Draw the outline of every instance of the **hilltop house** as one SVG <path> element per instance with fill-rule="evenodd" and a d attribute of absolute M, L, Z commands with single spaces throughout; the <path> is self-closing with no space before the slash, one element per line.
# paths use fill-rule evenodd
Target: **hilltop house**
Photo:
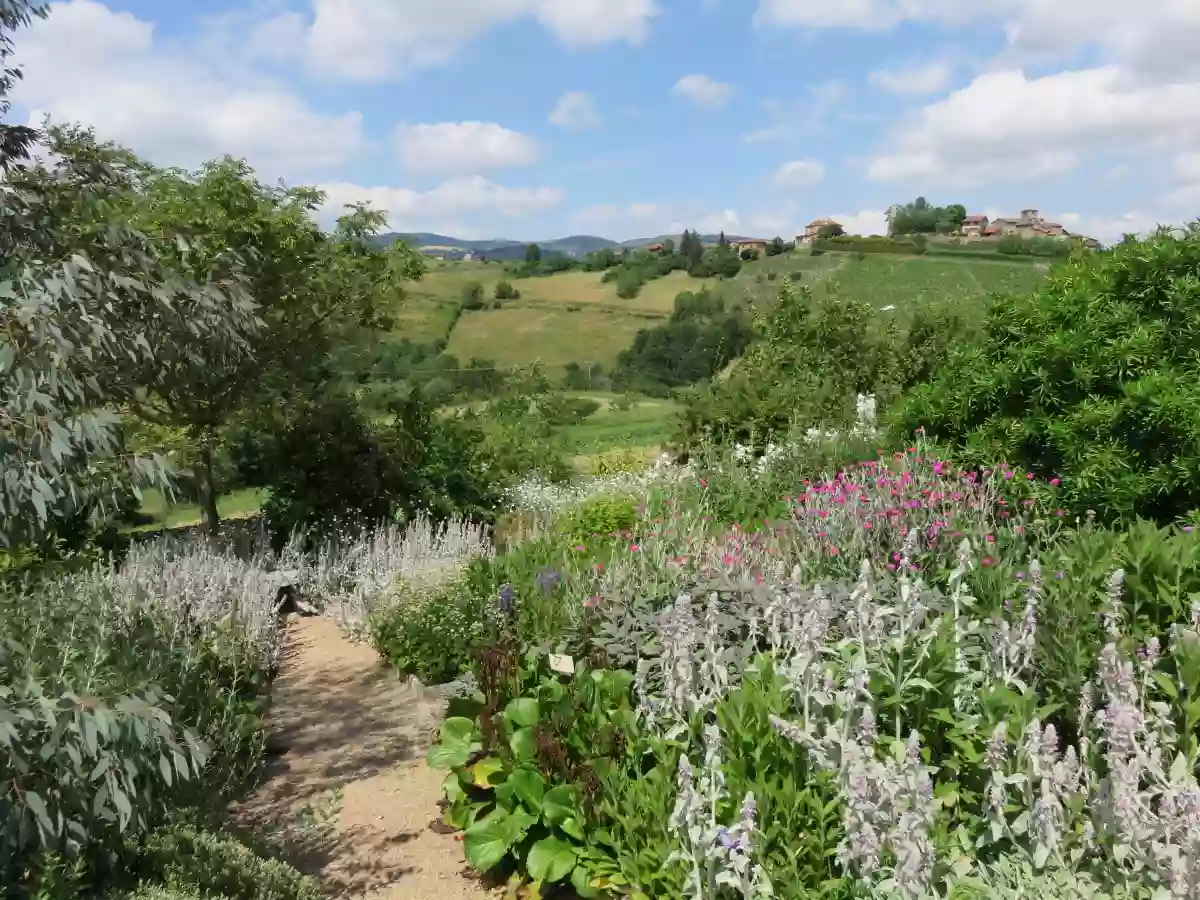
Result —
<path fill-rule="evenodd" d="M 960 233 L 961 237 L 974 240 L 996 240 L 1009 234 L 1023 238 L 1049 238 L 1061 240 L 1078 239 L 1088 248 L 1096 249 L 1100 245 L 1095 239 L 1071 233 L 1062 224 L 1044 219 L 1036 208 L 1028 208 L 1022 210 L 1018 217 L 1000 217 L 990 220 L 984 215 L 969 215 L 964 219 Z"/>
<path fill-rule="evenodd" d="M 729 242 L 732 250 L 739 255 L 746 250 L 752 250 L 757 252 L 760 256 L 765 254 L 768 241 L 761 239 L 744 239 Z"/>
<path fill-rule="evenodd" d="M 840 224 L 830 218 L 819 218 L 809 223 L 805 228 L 803 235 L 796 236 L 796 244 L 811 244 L 820 237 L 821 229 L 827 226 Z"/>
<path fill-rule="evenodd" d="M 983 231 L 987 228 L 989 223 L 987 215 L 969 215 L 964 218 L 962 226 L 962 232 L 964 237 L 978 238 L 982 237 Z"/>
<path fill-rule="evenodd" d="M 1048 221 L 1042 217 L 1037 209 L 1028 208 L 1022 210 L 1019 217 L 1000 217 L 990 220 L 984 215 L 969 215 L 964 219 L 961 231 L 962 236 L 969 238 L 996 238 L 1007 235 L 1014 235 L 1024 238 L 1046 237 L 1065 238 L 1071 236 L 1060 223 Z"/>

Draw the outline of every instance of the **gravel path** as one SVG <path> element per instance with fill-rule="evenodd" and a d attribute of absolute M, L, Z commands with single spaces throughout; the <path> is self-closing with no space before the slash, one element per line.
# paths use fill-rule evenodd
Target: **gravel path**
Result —
<path fill-rule="evenodd" d="M 378 900 L 463 900 L 495 896 L 467 873 L 461 847 L 453 836 L 435 833 L 428 827 L 439 815 L 438 804 L 445 773 L 428 769 L 423 759 L 442 715 L 443 702 L 421 697 L 383 666 L 372 647 L 350 642 L 332 620 L 319 617 L 299 619 L 290 616 L 280 677 L 276 682 L 269 723 L 273 742 L 284 751 L 270 761 L 263 785 L 236 811 L 239 819 L 255 828 L 279 831 L 291 846 L 300 847 L 294 864 L 321 880 L 332 897 Z"/>

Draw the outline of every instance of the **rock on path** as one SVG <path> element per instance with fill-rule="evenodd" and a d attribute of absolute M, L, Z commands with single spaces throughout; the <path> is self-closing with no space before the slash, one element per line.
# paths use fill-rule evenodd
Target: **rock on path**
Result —
<path fill-rule="evenodd" d="M 275 686 L 269 722 L 273 742 L 284 751 L 269 762 L 264 783 L 236 812 L 239 820 L 258 829 L 281 832 L 291 845 L 302 848 L 293 863 L 319 879 L 333 897 L 372 900 L 462 900 L 495 896 L 467 874 L 461 846 L 452 836 L 432 832 L 428 826 L 436 817 L 445 773 L 428 769 L 423 759 L 442 716 L 444 701 L 421 695 L 384 668 L 372 647 L 350 642 L 331 619 L 289 617 L 280 674 Z M 313 811 L 331 807 L 333 815 L 325 828 L 313 827 Z"/>

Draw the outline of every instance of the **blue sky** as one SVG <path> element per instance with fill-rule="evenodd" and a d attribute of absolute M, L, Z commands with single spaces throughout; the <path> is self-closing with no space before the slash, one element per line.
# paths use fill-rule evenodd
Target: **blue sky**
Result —
<path fill-rule="evenodd" d="M 52 5 L 51 17 L 17 38 L 17 55 L 28 76 L 17 92 L 18 116 L 82 122 L 158 163 L 191 166 L 224 152 L 246 157 L 264 177 L 325 187 L 332 216 L 341 203 L 362 198 L 388 210 L 394 229 L 440 231 L 466 237 L 537 239 L 584 232 L 622 239 L 693 227 L 758 236 L 791 235 L 812 218 L 833 215 L 855 232 L 880 231 L 887 206 L 921 195 L 995 215 L 1033 206 L 1075 231 L 1103 238 L 1200 217 L 1200 4 L 1193 0 L 1089 0 L 1085 17 L 1075 0 L 403 0 L 70 0 Z"/>

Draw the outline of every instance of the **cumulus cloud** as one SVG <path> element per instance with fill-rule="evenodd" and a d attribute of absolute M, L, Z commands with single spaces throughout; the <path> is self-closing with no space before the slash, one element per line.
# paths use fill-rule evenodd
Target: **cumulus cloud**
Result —
<path fill-rule="evenodd" d="M 862 210 L 855 213 L 836 213 L 828 217 L 841 224 L 848 234 L 861 235 L 887 235 L 887 219 L 886 210 Z"/>
<path fill-rule="evenodd" d="M 441 0 L 433 5 L 425 0 L 313 0 L 314 18 L 304 48 L 312 67 L 328 77 L 357 81 L 375 81 L 449 61 L 462 46 L 495 27 L 526 18 L 534 18 L 568 47 L 587 47 L 622 41 L 635 44 L 645 40 L 651 20 L 659 12 L 655 0 Z"/>
<path fill-rule="evenodd" d="M 1141 236 L 1151 233 L 1161 224 L 1173 224 L 1169 221 L 1141 211 L 1131 211 L 1123 214 L 1113 216 L 1095 215 L 1087 215 L 1071 212 L 1055 214 L 1051 219 L 1061 222 L 1070 232 L 1095 238 L 1105 244 L 1116 243 L 1129 233 Z"/>
<path fill-rule="evenodd" d="M 1025 61 L 1066 58 L 1082 48 L 1096 48 L 1109 59 L 1122 63 L 1141 76 L 1165 83 L 1200 71 L 1200 59 L 1194 49 L 1200 45 L 1200 6 L 1192 0 L 1144 0 L 1133 9 L 1126 0 L 1089 0 L 1084 15 L 1077 4 L 1055 0 L 849 0 L 834 4 L 819 0 L 759 0 L 754 21 L 760 26 L 816 29 L 833 28 L 873 31 L 888 29 L 906 21 L 954 27 L 981 23 L 1002 25 L 1011 57 Z"/>
<path fill-rule="evenodd" d="M 596 109 L 593 97 L 586 92 L 568 91 L 563 93 L 549 117 L 550 123 L 568 130 L 585 130 L 597 127 L 601 124 L 601 119 Z"/>
<path fill-rule="evenodd" d="M 403 165 L 411 172 L 425 174 L 476 174 L 488 171 L 532 165 L 540 158 L 537 143 L 530 137 L 495 124 L 475 121 L 428 124 L 400 124 L 395 131 L 396 148 Z"/>
<path fill-rule="evenodd" d="M 301 176 L 333 169 L 349 161 L 363 149 L 362 116 L 355 111 L 336 116 L 316 111 L 294 90 L 266 79 L 250 77 L 231 79 L 211 60 L 159 44 L 152 24 L 129 13 L 115 12 L 96 0 L 72 0 L 55 4 L 50 18 L 36 21 L 22 34 L 17 54 L 26 76 L 14 92 L 14 100 L 28 108 L 35 123 L 46 113 L 56 122 L 76 122 L 93 127 L 102 138 L 122 143 L 157 163 L 194 166 L 206 159 L 227 153 L 248 158 L 255 166 L 272 175 Z"/>
<path fill-rule="evenodd" d="M 727 103 L 733 92 L 733 85 L 716 81 L 704 74 L 690 74 L 680 78 L 671 89 L 672 94 L 702 108 L 719 108 Z"/>
<path fill-rule="evenodd" d="M 953 67 L 945 61 L 935 61 L 927 64 L 892 70 L 877 70 L 870 73 L 869 80 L 871 84 L 887 92 L 902 96 L 911 96 L 938 93 L 948 87 L 953 76 Z"/>
<path fill-rule="evenodd" d="M 335 217 L 348 203 L 365 202 L 388 213 L 388 228 L 397 231 L 429 230 L 437 223 L 457 221 L 466 216 L 517 219 L 544 213 L 557 207 L 563 201 L 564 193 L 555 187 L 514 188 L 501 185 L 478 175 L 449 180 L 428 191 L 419 191 L 402 187 L 380 186 L 365 186 L 344 182 L 333 182 L 320 185 L 327 197 L 324 209 L 326 217 Z"/>
<path fill-rule="evenodd" d="M 991 72 L 979 76 L 968 86 L 923 109 L 902 124 L 884 152 L 869 162 L 868 175 L 875 181 L 920 181 L 924 184 L 971 185 L 1042 178 L 1070 172 L 1087 151 L 1200 146 L 1200 82 L 1153 86 L 1129 83 L 1120 67 L 1106 66 L 1032 78 L 1017 70 Z"/>
<path fill-rule="evenodd" d="M 816 160 L 801 159 L 786 162 L 775 172 L 772 180 L 777 186 L 785 188 L 804 188 L 814 186 L 823 180 L 825 173 L 825 166 Z"/>

